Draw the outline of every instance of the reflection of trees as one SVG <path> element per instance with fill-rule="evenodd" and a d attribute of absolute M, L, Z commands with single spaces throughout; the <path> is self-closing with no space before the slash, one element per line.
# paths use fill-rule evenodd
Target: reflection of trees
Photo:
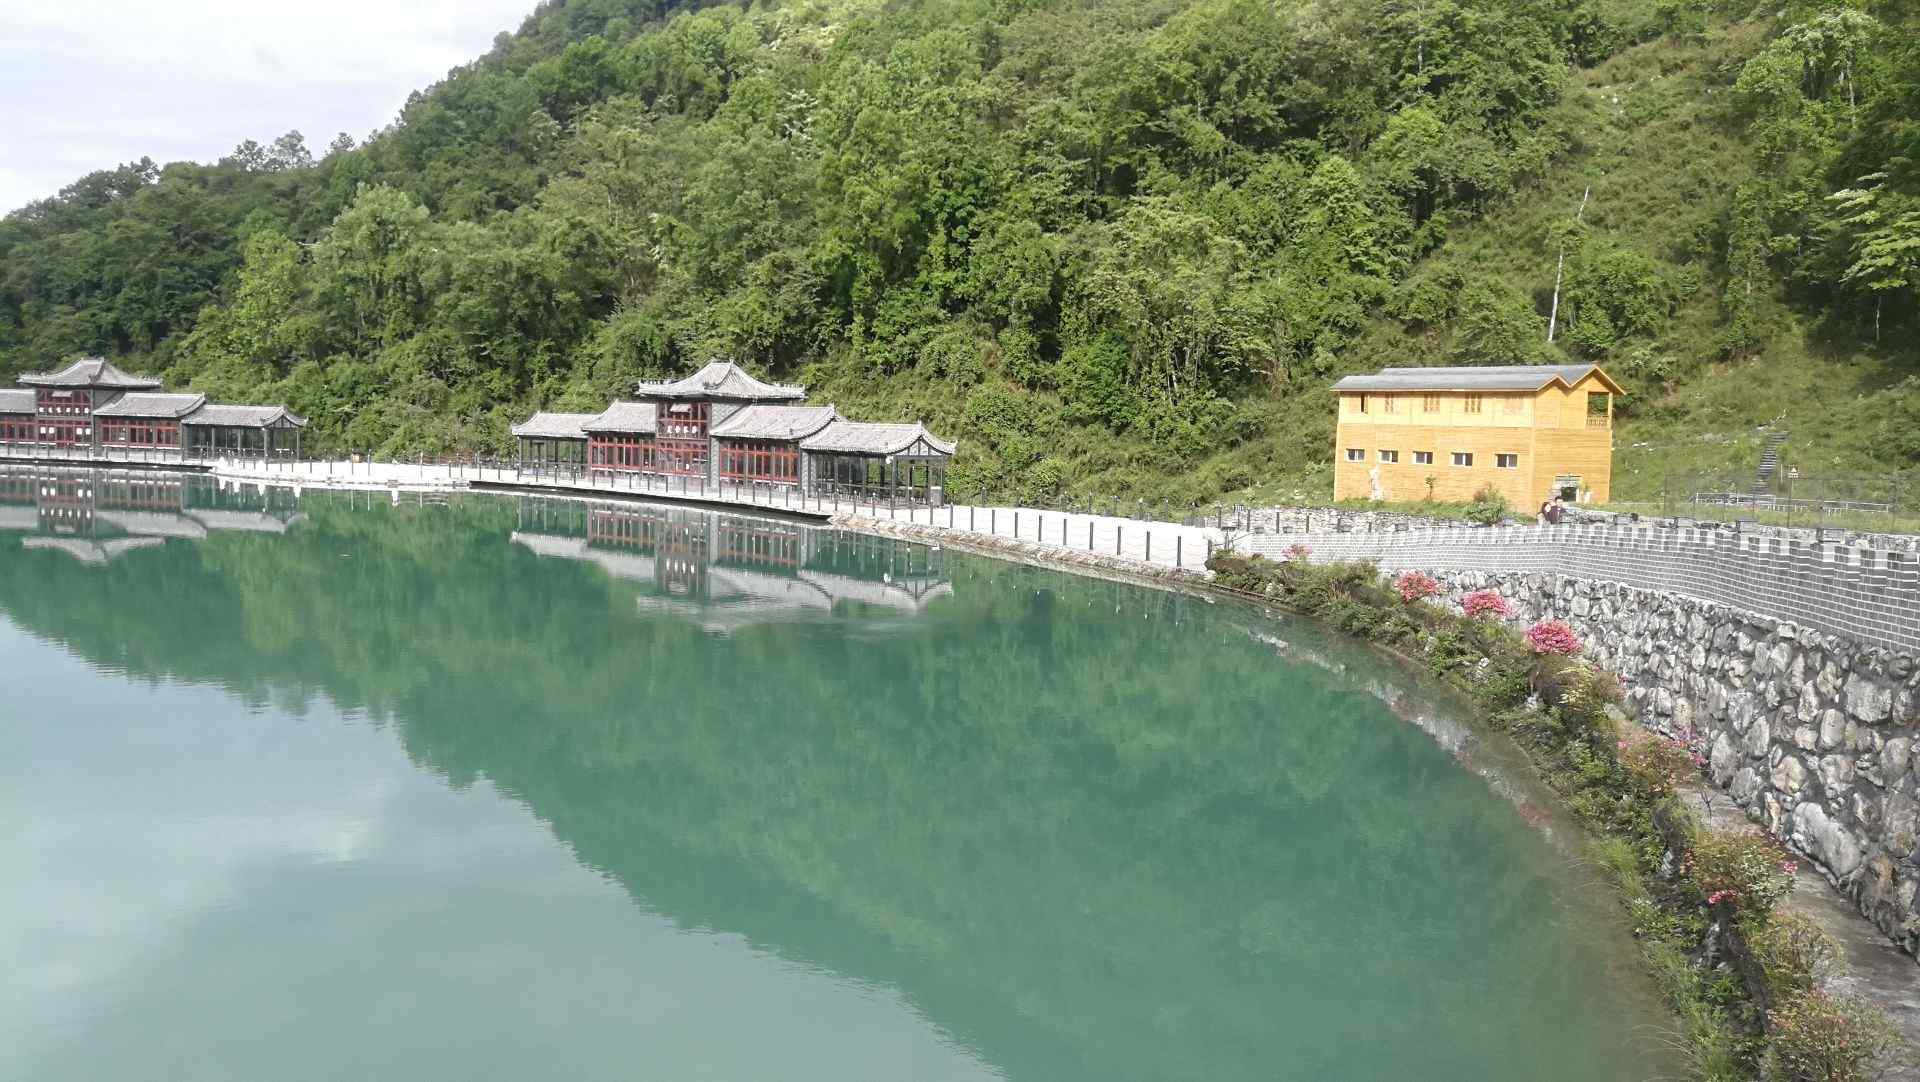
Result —
<path fill-rule="evenodd" d="M 986 561 L 954 561 L 955 594 L 910 622 L 745 629 L 726 638 L 634 614 L 632 588 L 589 565 L 542 559 L 506 540 L 515 522 L 510 505 L 479 500 L 436 509 L 311 507 L 302 529 L 277 538 L 218 536 L 141 553 L 100 569 L 26 552 L 0 559 L 0 608 L 21 625 L 138 674 L 218 682 L 251 698 L 296 704 L 316 692 L 391 720 L 410 755 L 458 785 L 483 776 L 536 812 L 584 860 L 681 924 L 737 931 L 787 956 L 902 987 L 932 1018 L 1017 1078 L 1335 1076 L 1419 1063 L 1454 1076 L 1494 1062 L 1573 1064 L 1593 1018 L 1515 1019 L 1578 1000 L 1591 977 L 1555 933 L 1547 885 L 1515 851 L 1532 843 L 1523 826 L 1430 742 L 1342 677 L 1277 661 L 1263 645 L 1224 629 L 1230 612 L 1161 595 Z"/>

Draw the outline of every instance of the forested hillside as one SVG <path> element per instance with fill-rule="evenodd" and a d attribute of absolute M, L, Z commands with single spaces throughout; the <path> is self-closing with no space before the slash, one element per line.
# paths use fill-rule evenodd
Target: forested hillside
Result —
<path fill-rule="evenodd" d="M 399 452 L 505 447 L 508 424 L 536 407 L 597 408 L 636 380 L 730 354 L 861 414 L 925 416 L 964 440 L 955 486 L 1034 497 L 1061 489 L 1203 497 L 1255 487 L 1323 496 L 1330 486 L 1331 380 L 1379 364 L 1600 360 L 1629 384 L 1617 492 L 1644 496 L 1669 469 L 1750 465 L 1754 426 L 1783 416 L 1807 470 L 1892 475 L 1920 462 L 1920 14 L 1900 0 L 1755 5 L 1741 0 L 798 0 L 707 6 L 651 0 L 552 0 L 486 55 L 411 99 L 394 124 L 360 145 L 342 136 L 319 158 L 294 134 L 207 165 L 136 163 L 97 173 L 0 221 L 0 376 L 95 352 L 223 398 L 282 400 L 314 418 L 312 443 Z"/>

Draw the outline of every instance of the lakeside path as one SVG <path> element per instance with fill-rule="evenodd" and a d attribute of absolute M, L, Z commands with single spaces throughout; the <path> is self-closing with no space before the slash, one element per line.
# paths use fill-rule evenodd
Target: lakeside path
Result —
<path fill-rule="evenodd" d="M 1222 530 L 1211 527 L 1000 505 L 889 506 L 887 500 L 799 497 L 787 486 L 721 484 L 709 486 L 676 477 L 600 474 L 596 479 L 576 474 L 516 470 L 510 467 L 394 463 L 214 461 L 214 477 L 237 483 L 402 491 L 501 490 L 586 498 L 648 499 L 778 513 L 825 521 L 841 518 L 938 528 L 944 535 L 1013 541 L 1056 552 L 1108 557 L 1136 567 L 1182 570 L 1205 578 L 1208 557 L 1226 541 Z"/>

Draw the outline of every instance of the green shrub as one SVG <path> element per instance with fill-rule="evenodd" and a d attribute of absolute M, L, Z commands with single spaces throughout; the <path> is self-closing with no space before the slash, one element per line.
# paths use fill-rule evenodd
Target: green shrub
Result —
<path fill-rule="evenodd" d="M 1879 1075 L 1878 1066 L 1899 1044 L 1887 1021 L 1869 1004 L 1853 996 L 1831 996 L 1815 989 L 1795 997 L 1773 1012 L 1766 1061 L 1767 1077 L 1776 1082 L 1865 1082 Z"/>
<path fill-rule="evenodd" d="M 1486 485 L 1476 492 L 1465 514 L 1468 520 L 1483 525 L 1493 525 L 1505 519 L 1510 511 L 1506 497 L 1491 485 Z"/>
<path fill-rule="evenodd" d="M 1756 926 L 1770 919 L 1779 902 L 1791 891 L 1797 864 L 1779 842 L 1758 832 L 1708 833 L 1698 839 L 1683 863 L 1684 870 L 1710 907 L 1722 907 Z"/>
<path fill-rule="evenodd" d="M 1842 966 L 1841 949 L 1837 941 L 1808 916 L 1793 912 L 1780 912 L 1771 920 L 1748 930 L 1748 945 L 1766 972 L 1769 985 L 1777 1001 L 1784 1002 L 1822 986 Z"/>

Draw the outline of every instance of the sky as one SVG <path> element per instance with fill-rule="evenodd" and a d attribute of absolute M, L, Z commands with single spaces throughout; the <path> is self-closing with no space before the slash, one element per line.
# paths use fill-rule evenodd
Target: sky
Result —
<path fill-rule="evenodd" d="M 342 130 L 359 139 L 392 121 L 410 93 L 444 77 L 449 69 L 485 53 L 498 33 L 516 29 L 537 0 L 17 0 L 0 0 L 0 214 L 48 196 L 86 173 L 150 156 L 157 164 L 180 160 L 214 161 L 250 137 L 264 145 L 296 128 L 316 155 Z"/>

